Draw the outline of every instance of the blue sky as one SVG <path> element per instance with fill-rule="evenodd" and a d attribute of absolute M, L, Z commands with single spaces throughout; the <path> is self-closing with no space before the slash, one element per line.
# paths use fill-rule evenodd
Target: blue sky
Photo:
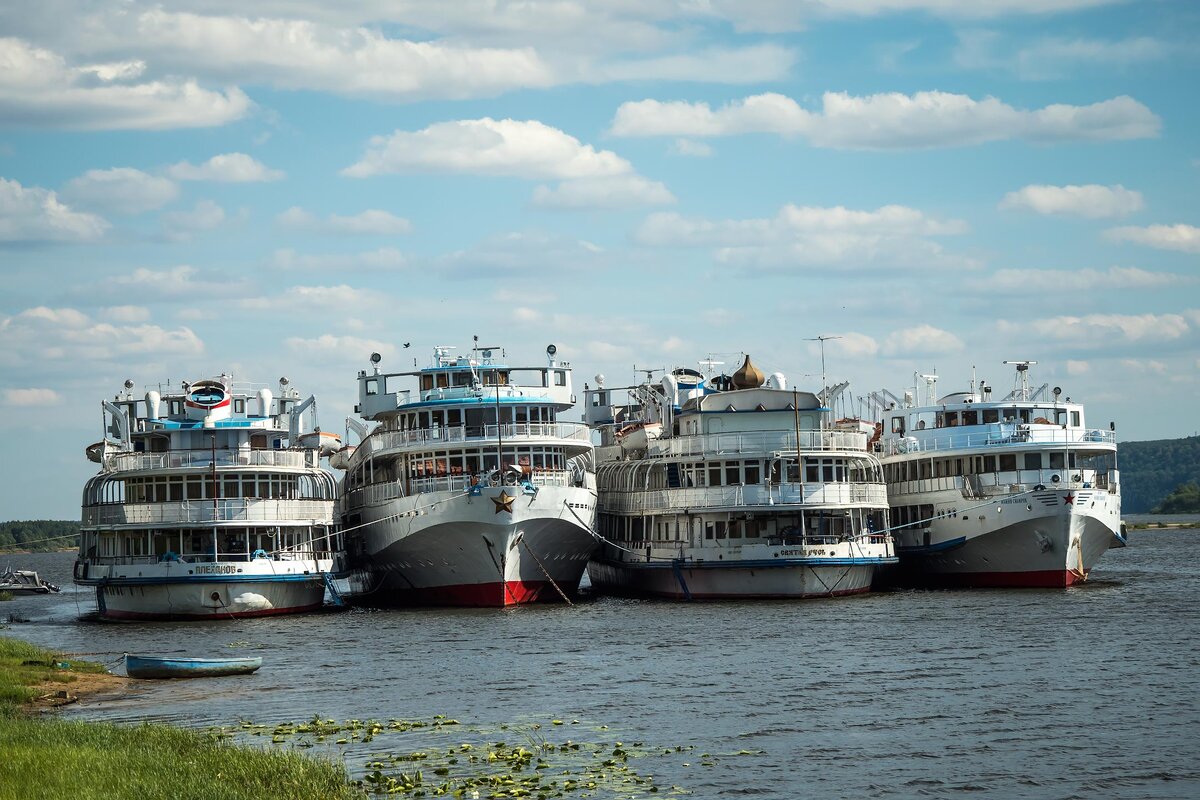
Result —
<path fill-rule="evenodd" d="M 1200 113 L 1197 109 L 1200 6 L 1166 0 L 846 0 L 681 0 L 408 2 L 49 0 L 0 7 L 0 419 L 5 440 L 0 518 L 76 518 L 81 484 L 93 470 L 82 449 L 101 436 L 99 404 L 128 378 L 141 386 L 232 371 L 238 380 L 272 383 L 281 375 L 317 397 L 323 428 L 340 430 L 355 400 L 355 375 L 375 350 L 394 371 L 427 361 L 433 345 L 469 346 L 473 333 L 506 346 L 510 361 L 538 363 L 548 342 L 575 366 L 578 385 L 603 371 L 611 385 L 632 379 L 634 366 L 691 365 L 712 353 L 732 364 L 745 351 L 766 371 L 784 370 L 800 388 L 819 390 L 821 335 L 830 380 L 850 379 L 854 396 L 911 385 L 913 372 L 938 371 L 945 393 L 964 388 L 973 370 L 998 389 L 1012 385 L 1004 359 L 1038 359 L 1034 378 L 1085 402 L 1093 425 L 1116 421 L 1120 441 L 1191 435 L 1200 379 Z"/>

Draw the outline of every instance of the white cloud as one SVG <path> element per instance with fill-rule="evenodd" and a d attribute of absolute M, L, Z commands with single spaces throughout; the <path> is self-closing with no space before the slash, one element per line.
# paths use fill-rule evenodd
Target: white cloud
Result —
<path fill-rule="evenodd" d="M 341 366 L 359 363 L 366 364 L 371 354 L 377 352 L 389 360 L 395 357 L 397 351 L 392 344 L 378 340 L 349 336 L 340 336 L 332 334 L 323 334 L 314 338 L 290 337 L 285 340 L 285 344 L 293 356 Z"/>
<path fill-rule="evenodd" d="M 1126 189 L 1121 185 L 1106 186 L 1090 184 L 1061 186 L 1043 185 L 1028 185 L 1019 190 L 1007 193 L 999 205 L 1000 209 L 1026 209 L 1042 214 L 1064 214 L 1095 218 L 1122 216 L 1141 210 L 1145 206 L 1140 192 Z"/>
<path fill-rule="evenodd" d="M 1105 232 L 1106 237 L 1115 241 L 1126 241 L 1144 245 L 1158 249 L 1178 251 L 1189 253 L 1200 253 L 1200 228 L 1185 224 L 1174 225 L 1154 225 L 1143 227 L 1130 226 L 1114 228 Z"/>
<path fill-rule="evenodd" d="M 1065 316 L 1017 322 L 1001 320 L 997 323 L 997 330 L 1006 335 L 1053 337 L 1057 340 L 1100 348 L 1107 347 L 1119 342 L 1164 342 L 1178 339 L 1189 331 L 1188 322 L 1182 314 L 1149 314 L 1133 315 L 1111 314 L 1092 314 L 1083 316 Z"/>
<path fill-rule="evenodd" d="M 609 151 L 599 151 L 560 130 L 536 121 L 483 119 L 441 122 L 415 132 L 397 130 L 390 136 L 372 137 L 369 148 L 360 161 L 342 171 L 343 176 L 362 177 L 391 173 L 443 172 L 495 176 L 512 176 L 531 179 L 567 179 L 621 175 L 633 172 L 629 162 Z"/>
<path fill-rule="evenodd" d="M 664 184 L 635 175 L 614 176 L 591 178 L 581 178 L 561 182 L 554 188 L 542 185 L 535 188 L 532 200 L 534 207 L 564 209 L 614 209 L 656 205 L 667 205 L 675 203 L 676 199 Z"/>
<path fill-rule="evenodd" d="M 796 53 L 793 49 L 771 44 L 763 44 L 746 47 L 710 49 L 705 51 L 632 59 L 624 59 L 591 65 L 581 79 L 591 82 L 603 82 L 633 80 L 694 81 L 735 84 L 771 82 L 787 78 L 796 60 Z"/>
<path fill-rule="evenodd" d="M 315 215 L 299 207 L 293 207 L 277 216 L 277 222 L 286 227 L 313 232 L 355 235 L 376 235 L 387 236 L 411 233 L 412 226 L 410 221 L 382 210 L 369 209 L 356 215 L 348 216 L 333 214 L 322 220 Z"/>
<path fill-rule="evenodd" d="M 843 332 L 829 340 L 829 348 L 832 353 L 845 355 L 849 357 L 864 357 L 877 355 L 880 347 L 875 339 L 867 335 L 855 332 Z"/>
<path fill-rule="evenodd" d="M 240 302 L 240 306 L 245 309 L 264 310 L 286 314 L 298 312 L 329 311 L 336 309 L 355 309 L 360 310 L 377 307 L 388 302 L 387 297 L 378 291 L 353 288 L 344 284 L 333 286 L 294 286 L 287 289 L 282 295 L 267 297 L 248 298 Z"/>
<path fill-rule="evenodd" d="M 164 213 L 161 218 L 164 234 L 172 240 L 187 241 L 194 233 L 214 229 L 220 226 L 226 219 L 226 214 L 220 206 L 211 200 L 200 200 L 195 205 L 192 210 Z"/>
<path fill-rule="evenodd" d="M 63 399 L 61 395 L 53 389 L 43 388 L 19 388 L 4 390 L 4 400 L 3 405 L 11 407 L 43 406 L 60 404 Z"/>
<path fill-rule="evenodd" d="M 1015 294 L 1037 295 L 1052 287 L 1070 287 L 1072 293 L 1083 293 L 1093 291 L 1107 292 L 1125 290 L 1157 289 L 1175 285 L 1194 283 L 1198 279 L 1174 273 L 1149 271 L 1138 268 L 1130 268 L 1113 266 L 1104 271 L 1088 268 L 1076 270 L 1026 269 L 999 269 L 987 282 L 985 291 Z"/>
<path fill-rule="evenodd" d="M 123 300 L 133 296 L 146 303 L 160 302 L 193 301 L 203 298 L 231 297 L 248 291 L 248 283 L 243 279 L 234 278 L 209 270 L 202 272 L 191 265 L 181 265 L 165 269 L 138 268 L 130 273 L 106 278 L 95 283 L 78 287 L 76 294 L 89 300 Z"/>
<path fill-rule="evenodd" d="M 882 352 L 889 357 L 923 357 L 945 355 L 960 352 L 966 347 L 961 339 L 950 332 L 925 324 L 894 331 L 887 337 L 882 347 Z"/>
<path fill-rule="evenodd" d="M 928 237 L 964 234 L 968 227 L 961 221 L 936 219 L 916 209 L 894 205 L 870 211 L 833 207 L 804 207 L 788 204 L 773 218 L 709 220 L 685 217 L 673 212 L 650 214 L 635 233 L 635 240 L 644 245 L 674 247 L 712 247 L 717 261 L 752 268 L 789 270 L 798 267 L 835 264 L 851 267 L 867 267 L 883 265 L 906 265 L 926 267 L 976 266 L 972 260 L 950 255 Z"/>
<path fill-rule="evenodd" d="M 245 115 L 253 105 L 237 87 L 222 92 L 203 89 L 195 81 L 176 78 L 137 82 L 143 67 L 139 62 L 69 66 L 62 56 L 15 38 L 0 38 L 0 125 L 8 127 L 52 127 L 89 130 L 159 130 L 222 125 Z"/>
<path fill-rule="evenodd" d="M 478 48 L 459 43 L 388 38 L 378 30 L 365 27 L 343 28 L 295 19 L 250 19 L 239 16 L 212 16 L 152 10 L 138 16 L 137 31 L 158 62 L 225 80 L 266 84 L 280 88 L 313 90 L 392 101 L 406 101 L 428 98 L 460 98 L 490 96 L 512 89 L 547 87 L 556 82 L 553 74 L 530 46 L 511 49 Z"/>
<path fill-rule="evenodd" d="M 1163 375 L 1167 374 L 1168 369 L 1167 365 L 1161 361 L 1150 359 L 1121 359 L 1120 364 L 1124 371 L 1144 374 Z"/>
<path fill-rule="evenodd" d="M 663 102 L 651 99 L 621 104 L 614 117 L 610 133 L 619 136 L 720 136 L 753 133 L 768 133 L 805 138 L 812 146 L 853 149 L 895 149 L 969 145 L 1017 138 L 1045 142 L 1142 138 L 1157 135 L 1161 121 L 1147 107 L 1126 95 L 1086 106 L 1055 104 L 1033 111 L 1016 109 L 991 96 L 978 101 L 966 95 L 934 91 L 908 95 L 893 93 L 856 97 L 843 93 L 825 92 L 821 112 L 809 112 L 789 97 L 770 93 L 752 96 L 713 110 L 707 103 Z"/>
<path fill-rule="evenodd" d="M 102 311 L 103 315 L 108 319 L 114 322 L 123 323 L 144 322 L 150 318 L 150 310 L 143 306 L 131 305 L 119 305 L 105 308 Z"/>
<path fill-rule="evenodd" d="M 276 269 L 302 271 L 385 271 L 405 268 L 409 263 L 409 259 L 400 251 L 394 248 L 381 248 L 373 251 L 357 253 L 337 253 L 323 254 L 299 253 L 291 249 L 279 249 L 272 255 L 271 263 Z"/>
<path fill-rule="evenodd" d="M 177 180 L 229 182 L 229 183 L 266 182 L 279 180 L 285 177 L 285 172 L 269 168 L 248 155 L 238 152 L 216 155 L 199 165 L 194 165 L 186 161 L 180 162 L 167 168 L 166 173 Z"/>
<path fill-rule="evenodd" d="M 706 143 L 692 140 L 685 138 L 677 138 L 668 149 L 668 152 L 673 155 L 688 157 L 711 157 L 714 153 L 714 149 Z"/>
<path fill-rule="evenodd" d="M 104 170 L 90 170 L 68 182 L 63 188 L 63 197 L 75 205 L 97 210 L 121 214 L 138 214 L 160 208 L 175 199 L 179 193 L 177 185 L 168 178 L 154 176 L 133 168 L 115 168 Z"/>
<path fill-rule="evenodd" d="M 118 325 L 95 321 L 77 309 L 37 307 L 23 311 L 15 316 L 0 318 L 0 365 L 25 368 L 31 365 L 55 362 L 94 367 L 98 363 L 111 364 L 130 359 L 165 355 L 178 356 L 201 354 L 204 349 L 204 344 L 190 328 L 165 329 L 154 325 Z"/>
<path fill-rule="evenodd" d="M 1070 360 L 1066 360 L 1066 366 L 1067 374 L 1071 376 L 1077 376 L 1087 374 L 1090 370 L 1090 363 L 1086 361 Z"/>
<path fill-rule="evenodd" d="M 1114 70 L 1168 58 L 1175 48 L 1165 42 L 1145 36 L 1114 40 L 1079 38 L 1046 37 L 1030 41 L 1006 37 L 994 30 L 965 30 L 958 33 L 959 42 L 953 55 L 958 66 L 975 69 L 1001 69 L 1011 71 L 1026 80 L 1042 80 L 1069 77 L 1083 70 L 1093 72 L 1097 69 Z"/>
<path fill-rule="evenodd" d="M 100 238 L 109 227 L 108 223 L 96 215 L 74 211 L 59 201 L 55 192 L 38 187 L 25 188 L 17 181 L 0 178 L 0 242 L 92 241 Z"/>

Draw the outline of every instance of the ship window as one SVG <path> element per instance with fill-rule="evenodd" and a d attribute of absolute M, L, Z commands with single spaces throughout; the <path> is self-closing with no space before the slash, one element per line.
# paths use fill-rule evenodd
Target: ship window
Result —
<path fill-rule="evenodd" d="M 903 434 L 905 430 L 904 423 L 904 418 L 898 416 L 892 418 L 892 433 Z"/>
<path fill-rule="evenodd" d="M 1067 412 L 1064 410 L 1058 410 L 1055 414 L 1055 424 L 1062 426 L 1066 425 L 1067 421 Z"/>
<path fill-rule="evenodd" d="M 238 398 L 233 401 L 233 409 L 234 413 L 245 413 L 245 402 L 244 398 Z"/>
<path fill-rule="evenodd" d="M 742 538 L 741 526 L 741 522 L 736 520 L 731 520 L 728 525 L 728 534 L 729 538 Z"/>
<path fill-rule="evenodd" d="M 707 521 L 705 524 L 705 539 L 710 540 L 714 538 L 714 523 L 711 521 Z"/>
<path fill-rule="evenodd" d="M 1042 466 L 1042 454 L 1039 452 L 1024 453 L 1024 469 L 1031 470 L 1040 470 Z"/>
<path fill-rule="evenodd" d="M 1076 411 L 1071 411 L 1070 414 L 1071 423 L 1070 423 L 1072 427 L 1080 427 L 1081 423 L 1080 412 Z"/>
<path fill-rule="evenodd" d="M 449 385 L 449 378 L 448 374 L 444 373 L 438 373 L 436 376 L 436 384 L 438 388 L 447 388 Z"/>
<path fill-rule="evenodd" d="M 715 532 L 717 540 L 726 538 L 726 522 L 721 520 L 715 521 Z"/>
<path fill-rule="evenodd" d="M 373 378 L 366 381 L 365 388 L 365 394 L 368 396 L 373 396 L 378 394 L 378 380 Z"/>
<path fill-rule="evenodd" d="M 1049 452 L 1049 469 L 1065 469 L 1065 458 L 1063 452 Z"/>
<path fill-rule="evenodd" d="M 761 470 L 758 462 L 747 462 L 745 469 L 745 483 L 749 485 L 755 485 L 761 483 Z"/>
<path fill-rule="evenodd" d="M 978 425 L 978 412 L 975 410 L 962 411 L 962 425 Z"/>
<path fill-rule="evenodd" d="M 721 469 L 715 465 L 708 468 L 708 486 L 721 486 Z"/>
<path fill-rule="evenodd" d="M 736 462 L 727 462 L 725 466 L 725 485 L 735 485 L 741 483 L 740 468 L 740 463 Z"/>
<path fill-rule="evenodd" d="M 996 472 L 996 456 L 988 455 L 983 457 L 983 472 Z"/>
<path fill-rule="evenodd" d="M 999 456 L 999 468 L 1001 472 L 1016 470 L 1016 454 L 1006 454 Z"/>
<path fill-rule="evenodd" d="M 422 391 L 432 390 L 433 386 L 433 376 L 428 374 L 421 376 L 420 382 Z"/>
<path fill-rule="evenodd" d="M 452 375 L 452 385 L 456 387 L 470 386 L 470 373 L 466 372 L 457 372 Z"/>
<path fill-rule="evenodd" d="M 985 409 L 983 412 L 983 420 L 984 424 L 999 423 L 999 410 L 995 409 Z"/>
<path fill-rule="evenodd" d="M 565 386 L 566 382 L 566 372 L 562 370 L 555 370 L 555 386 Z"/>

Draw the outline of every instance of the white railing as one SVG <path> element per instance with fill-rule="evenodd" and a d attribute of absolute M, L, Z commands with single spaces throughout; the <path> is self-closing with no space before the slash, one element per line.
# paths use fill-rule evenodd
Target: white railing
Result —
<path fill-rule="evenodd" d="M 603 510 L 618 513 L 640 513 L 646 511 L 781 506 L 840 506 L 863 505 L 881 507 L 887 506 L 887 488 L 882 484 L 825 483 L 821 484 L 793 484 L 682 488 L 637 491 L 601 492 L 599 505 Z"/>
<path fill-rule="evenodd" d="M 982 448 L 1000 446 L 1018 446 L 1028 448 L 1030 444 L 1038 445 L 1083 446 L 1100 444 L 1115 446 L 1115 432 L 1096 429 L 1066 429 L 1056 426 L 1019 425 L 1014 423 L 1001 423 L 982 431 L 956 432 L 949 428 L 938 429 L 933 432 L 926 430 L 912 432 L 909 436 L 897 438 L 886 438 L 878 444 L 883 455 L 895 455 L 909 453 L 942 452 L 970 448 Z"/>
<path fill-rule="evenodd" d="M 211 467 L 214 459 L 213 451 L 201 449 L 160 452 L 123 452 L 110 455 L 105 461 L 104 467 L 105 471 L 137 471 L 188 468 Z M 217 467 L 249 466 L 254 467 L 314 468 L 317 464 L 316 450 L 229 450 L 216 450 L 215 457 Z"/>
<path fill-rule="evenodd" d="M 384 484 L 371 485 L 346 492 L 346 504 L 349 509 L 366 505 L 375 505 L 405 496 L 403 482 L 397 481 Z M 468 491 L 472 485 L 470 476 L 457 475 L 420 478 L 411 479 L 410 484 L 410 495 L 437 492 L 451 492 L 462 493 Z M 547 470 L 536 471 L 522 478 L 536 487 L 549 486 L 558 486 L 563 487 L 571 485 L 572 472 L 564 470 Z M 486 488 L 490 486 L 519 486 L 519 484 L 503 481 L 491 482 L 485 477 L 479 479 L 477 485 Z"/>
<path fill-rule="evenodd" d="M 795 454 L 797 447 L 797 436 L 795 431 L 755 431 L 685 435 L 655 440 L 649 443 L 648 456 L 657 458 L 687 456 L 720 456 L 738 454 L 758 454 L 778 452 Z M 839 431 L 800 431 L 800 451 L 865 451 L 867 443 L 866 433 Z"/>
<path fill-rule="evenodd" d="M 1044 469 L 1040 470 L 1021 470 L 987 473 L 964 476 L 949 476 L 900 481 L 891 485 L 891 492 L 893 496 L 962 489 L 964 496 L 984 497 L 1032 491 L 1038 486 L 1046 488 L 1093 489 L 1115 493 L 1119 487 L 1119 473 L 1115 470 L 1093 470 L 1089 469 L 1057 470 Z"/>
<path fill-rule="evenodd" d="M 216 501 L 193 501 L 92 506 L 83 508 L 83 525 L 172 525 L 220 522 L 269 522 L 284 526 L 295 524 L 330 524 L 333 520 L 334 505 L 333 501 L 249 499 L 221 499 Z"/>
<path fill-rule="evenodd" d="M 375 431 L 362 443 L 370 452 L 413 447 L 423 449 L 435 444 L 492 443 L 502 439 L 504 444 L 525 444 L 533 441 L 542 442 L 559 442 L 564 441 L 590 444 L 590 429 L 582 423 L 558 423 L 517 423 L 468 427 L 464 426 L 404 431 Z"/>
<path fill-rule="evenodd" d="M 179 554 L 169 562 L 158 556 L 90 556 L 84 559 L 90 564 L 103 565 L 145 565 L 165 563 L 179 563 L 186 564 L 219 562 L 224 563 L 247 563 L 253 561 L 252 555 L 244 552 L 216 553 L 209 550 L 194 553 L 188 552 Z M 328 549 L 318 550 L 299 548 L 271 552 L 266 560 L 277 562 L 312 562 L 332 559 L 333 555 Z"/>

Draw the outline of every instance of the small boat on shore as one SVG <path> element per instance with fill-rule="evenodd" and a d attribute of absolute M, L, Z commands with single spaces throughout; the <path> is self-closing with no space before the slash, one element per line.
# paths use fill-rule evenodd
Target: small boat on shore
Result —
<path fill-rule="evenodd" d="M 156 679 L 215 677 L 253 673 L 262 666 L 262 657 L 205 659 L 201 658 L 168 658 L 125 654 L 126 673 L 130 678 Z"/>
<path fill-rule="evenodd" d="M 15 595 L 44 594 L 55 593 L 60 591 L 59 587 L 50 583 L 39 577 L 37 572 L 30 570 L 15 570 L 8 568 L 0 573 L 0 592 L 9 592 Z"/>

